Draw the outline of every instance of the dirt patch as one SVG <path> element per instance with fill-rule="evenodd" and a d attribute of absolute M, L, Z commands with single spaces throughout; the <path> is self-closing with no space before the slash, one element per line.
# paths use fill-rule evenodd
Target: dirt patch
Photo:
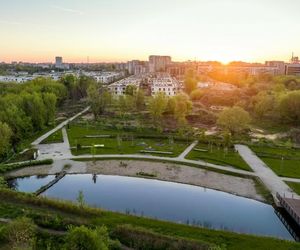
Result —
<path fill-rule="evenodd" d="M 137 173 L 141 172 L 156 176 L 155 179 L 184 183 L 210 188 L 223 191 L 245 197 L 252 198 L 257 200 L 264 201 L 264 198 L 256 192 L 254 180 L 221 174 L 214 172 L 192 167 L 169 163 L 151 162 L 127 160 L 110 160 L 108 161 L 104 161 L 88 162 L 86 172 L 90 173 L 111 175 L 132 176 L 137 176 Z"/>

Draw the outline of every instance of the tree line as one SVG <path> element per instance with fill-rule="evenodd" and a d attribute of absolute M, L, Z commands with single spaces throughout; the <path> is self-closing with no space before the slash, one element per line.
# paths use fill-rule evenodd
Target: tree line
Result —
<path fill-rule="evenodd" d="M 38 132 L 48 127 L 54 126 L 57 108 L 61 106 L 66 99 L 69 99 L 75 101 L 87 96 L 87 89 L 89 85 L 94 84 L 94 80 L 92 78 L 84 76 L 77 77 L 73 75 L 66 75 L 58 81 L 55 81 L 49 78 L 37 78 L 24 84 L 8 83 L 1 83 L 0 94 L 0 159 L 3 159 L 13 151 L 18 151 L 23 140 L 31 137 Z"/>

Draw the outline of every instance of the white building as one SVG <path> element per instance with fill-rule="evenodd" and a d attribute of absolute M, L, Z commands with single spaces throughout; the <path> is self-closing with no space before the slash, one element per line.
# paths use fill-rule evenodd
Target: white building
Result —
<path fill-rule="evenodd" d="M 100 83 L 108 84 L 118 80 L 124 77 L 125 76 L 125 72 L 121 71 L 122 72 L 112 72 L 108 71 L 102 72 L 98 72 L 92 71 L 94 72 L 83 72 L 84 75 L 94 78 L 97 82 L 102 82 Z"/>
<path fill-rule="evenodd" d="M 143 77 L 142 76 L 138 76 L 134 75 L 116 82 L 113 83 L 108 86 L 108 88 L 112 94 L 117 95 L 124 95 L 126 90 L 126 87 L 130 85 L 137 86 L 135 87 L 139 88 L 141 83 L 143 79 Z"/>
<path fill-rule="evenodd" d="M 164 94 L 168 96 L 173 96 L 177 94 L 181 89 L 182 87 L 178 80 L 172 77 L 168 74 L 159 74 L 154 78 L 150 79 L 151 85 L 151 95 L 154 95 L 160 92 L 166 93 Z"/>

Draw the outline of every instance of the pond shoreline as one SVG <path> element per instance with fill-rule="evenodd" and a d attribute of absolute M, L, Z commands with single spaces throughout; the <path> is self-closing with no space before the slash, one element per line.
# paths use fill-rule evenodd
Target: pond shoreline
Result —
<path fill-rule="evenodd" d="M 254 180 L 248 178 L 244 178 L 227 175 L 210 171 L 203 169 L 172 163 L 153 162 L 149 162 L 137 160 L 110 160 L 90 162 L 80 162 L 68 160 L 63 160 L 59 161 L 55 161 L 52 165 L 46 165 L 29 167 L 10 172 L 6 174 L 6 178 L 13 178 L 25 176 L 57 174 L 63 170 L 71 174 L 98 174 L 109 175 L 126 176 L 155 179 L 159 180 L 192 185 L 208 188 L 260 201 L 266 202 L 263 196 L 257 193 Z"/>

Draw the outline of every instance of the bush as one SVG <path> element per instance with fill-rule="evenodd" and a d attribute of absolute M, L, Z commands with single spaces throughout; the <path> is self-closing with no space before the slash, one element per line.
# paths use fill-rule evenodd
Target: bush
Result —
<path fill-rule="evenodd" d="M 0 165 L 0 174 L 2 174 L 6 172 L 11 171 L 22 168 L 27 167 L 39 165 L 49 165 L 53 163 L 53 160 L 51 159 L 47 159 L 43 160 L 39 160 L 24 162 L 20 163 L 8 164 L 4 165 Z"/>
<path fill-rule="evenodd" d="M 90 229 L 84 226 L 79 226 L 81 227 L 71 227 L 66 237 L 66 242 L 65 246 L 67 250 L 104 250 L 108 249 L 109 242 L 109 238 L 108 233 L 106 227 L 98 227 L 95 229 Z"/>
<path fill-rule="evenodd" d="M 20 249 L 24 249 L 31 248 L 32 247 L 34 243 L 34 239 L 36 232 L 36 226 L 31 219 L 24 217 L 20 218 L 18 218 L 9 224 L 6 228 L 6 236 L 8 241 L 14 249 L 15 248 Z"/>

